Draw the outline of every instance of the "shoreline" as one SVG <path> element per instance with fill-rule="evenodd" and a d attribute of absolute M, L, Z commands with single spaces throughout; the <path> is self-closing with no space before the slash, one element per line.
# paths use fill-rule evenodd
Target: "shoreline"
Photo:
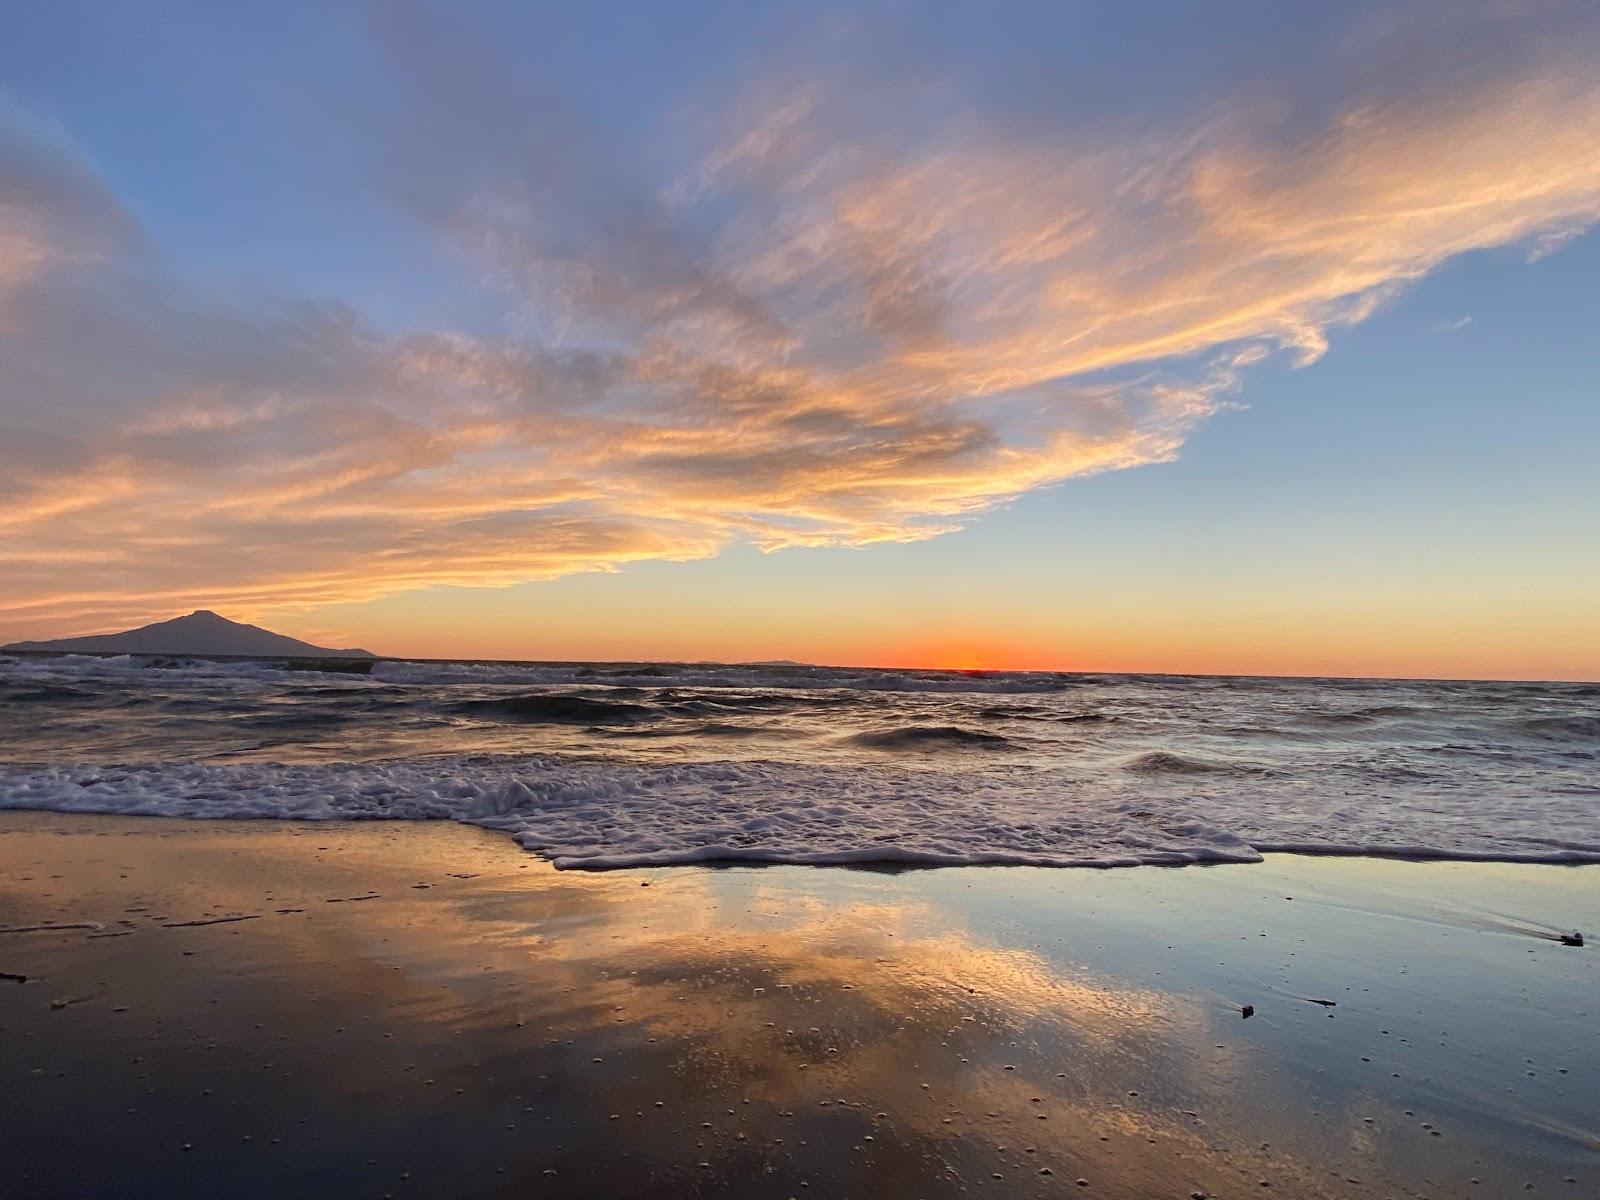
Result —
<path fill-rule="evenodd" d="M 1600 850 L 1501 851 L 1453 850 L 1436 846 L 1345 845 L 1313 842 L 1249 842 L 1241 854 L 1216 849 L 1147 854 L 1146 858 L 1091 858 L 984 851 L 938 854 L 893 846 L 810 853 L 762 848 L 733 848 L 721 845 L 655 854 L 553 854 L 496 816 L 343 816 L 337 813 L 291 816 L 275 813 L 188 813 L 184 811 L 132 811 L 93 803 L 27 806 L 10 800 L 0 804 L 0 816 L 6 813 L 55 814 L 157 821 L 288 824 L 305 824 L 312 827 L 348 824 L 445 824 L 483 830 L 556 869 L 596 872 L 704 867 L 787 867 L 880 870 L 1030 869 L 1035 870 L 1133 870 L 1142 867 L 1251 867 L 1275 858 L 1364 859 L 1386 862 L 1477 862 L 1511 866 L 1600 867 Z"/>
<path fill-rule="evenodd" d="M 1600 981 L 1593 950 L 1561 947 L 1540 930 L 1600 924 L 1600 872 L 1512 864 L 1273 856 L 1247 870 L 817 870 L 787 866 L 562 872 L 496 834 L 454 823 L 213 821 L 0 813 L 0 926 L 97 922 L 101 926 L 0 935 L 0 970 L 30 977 L 0 983 L 0 1033 L 17 1051 L 0 1062 L 0 1169 L 24 1197 L 98 1194 L 705 1195 L 864 1195 L 888 1177 L 925 1196 L 1090 1194 L 1103 1196 L 1283 1194 L 1311 1197 L 1580 1194 L 1600 1176 L 1600 1046 L 1572 1032 L 1592 1027 Z"/>

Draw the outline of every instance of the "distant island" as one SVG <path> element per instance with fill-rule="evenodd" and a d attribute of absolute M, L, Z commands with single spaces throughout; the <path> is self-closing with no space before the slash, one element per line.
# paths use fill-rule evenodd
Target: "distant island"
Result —
<path fill-rule="evenodd" d="M 213 656 L 323 658 L 376 658 L 371 652 L 360 648 L 337 649 L 322 647 L 249 624 L 234 622 L 208 610 L 197 610 L 187 615 L 117 633 L 54 640 L 17 642 L 0 647 L 0 651 L 106 654 L 155 654 Z"/>

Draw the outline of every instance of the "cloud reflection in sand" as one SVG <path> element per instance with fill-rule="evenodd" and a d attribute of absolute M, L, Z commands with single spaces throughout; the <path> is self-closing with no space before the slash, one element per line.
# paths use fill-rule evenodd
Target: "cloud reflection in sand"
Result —
<path fill-rule="evenodd" d="M 886 874 L 782 868 L 564 875 L 488 835 L 454 826 L 234 825 L 13 815 L 45 830 L 7 838 L 18 875 L 0 898 L 21 920 L 93 918 L 130 936 L 87 942 L 78 931 L 38 936 L 21 966 L 84 1000 L 18 1031 L 47 1066 L 98 1071 L 108 1106 L 155 1086 L 153 1113 L 179 1113 L 217 1143 L 320 1114 L 379 1163 L 432 1161 L 440 1186 L 462 1187 L 473 1171 L 548 1187 L 547 1170 L 568 1181 L 556 1194 L 790 1194 L 805 1181 L 825 1194 L 853 1194 L 886 1177 L 912 1181 L 929 1196 L 1000 1182 L 1012 1195 L 1087 1179 L 1100 1195 L 1221 1194 L 1265 1180 L 1298 1196 L 1353 1196 L 1398 1179 L 1431 1196 L 1506 1163 L 1547 1171 L 1577 1143 L 1470 1099 L 1486 1068 L 1516 1040 L 1466 1023 L 1474 1007 L 1429 1012 L 1428 1028 L 1476 1039 L 1462 1066 L 1429 1044 L 1382 946 L 1351 926 L 1369 961 L 1360 974 L 1309 894 L 1290 905 L 1274 895 L 1275 870 L 1122 875 L 981 871 Z M 1300 956 L 1310 987 L 1332 987 L 1322 953 L 1362 993 L 1336 1015 L 1272 995 L 1277 966 Z M 1224 958 L 1267 997 L 1258 1019 L 1241 1023 L 1205 966 Z M 1534 1094 L 1522 1102 L 1544 1122 L 1583 1123 L 1569 1103 Z M 171 929 L 165 922 L 245 913 L 255 921 Z M 1434 925 L 1406 924 L 1395 953 L 1413 954 Z M 1375 1019 L 1417 1044 L 1418 1057 L 1378 1036 Z M 1332 945 L 1306 946 L 1307 917 Z M 1359 877 L 1362 865 L 1299 868 Z M 215 1107 L 193 1096 L 202 1082 L 221 1099 Z M 1407 1120 L 1401 1098 L 1428 1112 Z"/>

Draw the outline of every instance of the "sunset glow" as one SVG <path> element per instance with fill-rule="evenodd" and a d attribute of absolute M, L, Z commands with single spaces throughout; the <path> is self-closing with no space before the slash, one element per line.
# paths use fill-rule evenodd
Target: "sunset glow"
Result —
<path fill-rule="evenodd" d="M 222 72 L 185 30 L 164 26 L 148 57 L 114 54 L 148 20 L 129 13 L 98 23 L 84 49 L 101 83 L 62 102 L 60 81 L 85 69 L 46 20 L 10 42 L 0 131 L 0 641 L 117 629 L 198 608 L 393 654 L 552 659 L 782 659 L 958 668 L 1600 678 L 1596 382 L 1593 336 L 1600 194 L 1600 27 L 1589 5 L 1343 6 L 1305 22 L 1249 70 L 1196 66 L 1152 21 L 1094 43 L 1123 46 L 1121 63 L 1100 63 L 1064 14 L 1045 30 L 932 22 L 900 53 L 910 11 L 843 17 L 839 29 L 743 8 L 679 27 L 643 7 L 604 36 L 569 15 L 488 28 L 428 5 L 280 13 L 262 30 L 214 13 L 202 45 L 237 52 Z M 316 45 L 292 103 L 262 55 Z M 1208 36 L 1246 48 L 1271 36 L 1240 13 Z M 648 47 L 682 41 L 702 69 L 686 77 Z M 586 47 L 582 73 L 555 49 L 569 40 Z"/>
<path fill-rule="evenodd" d="M 1576 1194 L 1600 1108 L 1600 1040 L 1573 1035 L 1600 988 L 1600 621 L 1600 0 L 810 0 L 314 0 L 51 0 L 0 19 L 0 1019 L 4 1196 L 796 1197 L 1435 1197 Z"/>

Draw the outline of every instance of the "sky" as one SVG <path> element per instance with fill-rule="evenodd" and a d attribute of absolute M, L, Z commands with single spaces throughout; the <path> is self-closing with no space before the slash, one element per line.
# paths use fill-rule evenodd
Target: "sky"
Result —
<path fill-rule="evenodd" d="M 1563 0 L 1434 0 L 1326 5 L 1055 2 L 827 4 L 62 3 L 6 16 L 0 61 L 0 641 L 108 631 L 204 608 L 330 644 L 427 657 L 748 660 L 1106 671 L 1600 679 L 1600 3 Z"/>

